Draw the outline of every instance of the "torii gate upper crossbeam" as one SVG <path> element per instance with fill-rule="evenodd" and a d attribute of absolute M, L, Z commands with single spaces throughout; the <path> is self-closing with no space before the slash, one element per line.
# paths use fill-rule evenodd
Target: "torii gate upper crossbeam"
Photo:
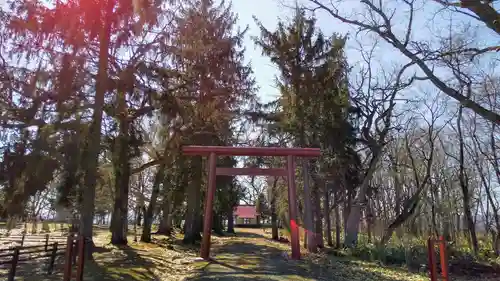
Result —
<path fill-rule="evenodd" d="M 182 148 L 182 152 L 186 155 L 198 155 L 207 156 L 211 153 L 215 153 L 219 156 L 282 156 L 309 157 L 319 157 L 321 153 L 319 148 L 294 148 L 272 147 L 238 147 L 216 146 L 186 146 Z"/>
<path fill-rule="evenodd" d="M 209 259 L 212 222 L 213 202 L 216 186 L 216 175 L 257 175 L 280 176 L 287 176 L 288 180 L 289 215 L 290 219 L 291 235 L 292 259 L 300 259 L 300 251 L 299 234 L 297 220 L 297 208 L 295 178 L 295 157 L 319 157 L 321 153 L 319 148 L 292 148 L 270 147 L 238 147 L 216 146 L 184 146 L 181 151 L 186 155 L 194 155 L 209 156 L 209 161 L 208 186 L 204 214 L 203 237 L 200 256 L 205 260 Z M 268 169 L 254 168 L 232 168 L 216 167 L 217 160 L 217 156 L 276 156 L 287 157 L 287 163 L 286 168 L 272 168 Z"/>

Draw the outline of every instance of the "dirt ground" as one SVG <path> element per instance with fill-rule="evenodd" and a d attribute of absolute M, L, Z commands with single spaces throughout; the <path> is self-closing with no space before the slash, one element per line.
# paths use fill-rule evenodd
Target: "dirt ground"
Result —
<path fill-rule="evenodd" d="M 342 258 L 320 253 L 312 255 L 305 253 L 305 249 L 301 250 L 303 258 L 299 261 L 295 261 L 288 258 L 291 253 L 289 245 L 280 243 L 270 240 L 270 235 L 265 233 L 260 229 L 237 229 L 237 235 L 233 237 L 218 237 L 214 239 L 212 250 L 213 262 L 199 262 L 193 276 L 187 277 L 185 281 L 233 280 L 243 281 L 258 280 L 256 281 L 267 280 L 283 281 L 287 280 L 308 281 L 316 280 L 321 281 L 355 281 L 359 280 L 368 281 L 428 281 L 429 278 L 426 273 L 412 273 L 403 268 L 383 266 L 374 262 L 365 262 L 346 257 Z M 484 278 L 474 279 L 467 277 L 451 276 L 450 280 L 459 281 L 500 281 L 500 278 L 488 279 Z"/>
<path fill-rule="evenodd" d="M 425 276 L 414 274 L 410 274 L 400 269 L 389 269 L 379 267 L 373 264 L 357 263 L 348 260 L 332 259 L 325 255 L 311 255 L 303 254 L 302 260 L 296 261 L 288 259 L 290 252 L 289 245 L 271 241 L 268 236 L 264 234 L 262 230 L 240 229 L 235 237 L 219 238 L 213 247 L 213 261 L 200 263 L 194 276 L 186 278 L 186 280 L 206 281 L 211 280 L 239 280 L 243 281 L 258 280 L 294 280 L 307 281 L 318 280 L 341 281 L 368 280 L 386 281 L 407 280 L 426 280 Z"/>
<path fill-rule="evenodd" d="M 261 229 L 237 229 L 237 234 L 212 238 L 211 262 L 199 260 L 199 245 L 187 247 L 180 243 L 180 235 L 173 239 L 162 236 L 154 236 L 153 243 L 134 242 L 134 236 L 129 237 L 129 245 L 118 247 L 109 244 L 110 234 L 106 230 L 96 231 L 94 260 L 85 264 L 85 281 L 150 281 L 154 280 L 177 281 L 198 281 L 221 280 L 249 281 L 274 280 L 282 281 L 287 280 L 307 281 L 312 280 L 347 281 L 365 280 L 370 281 L 426 281 L 430 279 L 424 274 L 410 273 L 401 268 L 383 267 L 376 263 L 365 262 L 323 254 L 308 255 L 303 253 L 301 261 L 289 260 L 290 245 L 269 240 L 270 236 Z M 62 260 L 56 267 L 54 274 L 46 275 L 46 261 L 24 263 L 20 266 L 16 275 L 16 281 L 62 281 Z M 7 268 L 0 269 L 0 280 L 6 280 Z M 451 278 L 455 281 L 472 279 Z"/>

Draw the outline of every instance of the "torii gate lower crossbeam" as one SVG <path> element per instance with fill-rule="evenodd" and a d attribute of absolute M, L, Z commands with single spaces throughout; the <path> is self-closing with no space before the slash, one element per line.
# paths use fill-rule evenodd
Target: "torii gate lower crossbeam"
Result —
<path fill-rule="evenodd" d="M 208 182 L 208 186 L 204 213 L 203 236 L 200 254 L 203 259 L 208 260 L 210 255 L 210 244 L 212 224 L 213 202 L 216 189 L 216 175 L 223 175 L 227 176 L 234 175 L 254 175 L 277 176 L 286 176 L 288 180 L 288 191 L 289 213 L 291 232 L 291 237 L 292 259 L 300 259 L 300 250 L 299 233 L 297 221 L 297 207 L 295 177 L 295 157 L 320 157 L 320 149 L 316 148 L 291 148 L 269 147 L 237 147 L 215 146 L 185 146 L 181 149 L 185 155 L 200 155 L 209 157 Z M 216 166 L 217 160 L 217 156 L 276 156 L 287 157 L 287 164 L 286 168 L 272 168 L 268 169 L 252 168 L 225 168 Z"/>

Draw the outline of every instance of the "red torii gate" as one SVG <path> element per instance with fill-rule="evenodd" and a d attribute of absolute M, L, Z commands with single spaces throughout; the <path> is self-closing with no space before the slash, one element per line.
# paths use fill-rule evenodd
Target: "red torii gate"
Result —
<path fill-rule="evenodd" d="M 203 237 L 200 254 L 203 259 L 208 260 L 210 253 L 210 243 L 212 223 L 212 219 L 213 201 L 216 189 L 216 175 L 230 176 L 241 175 L 268 176 L 282 176 L 288 178 L 288 190 L 289 212 L 291 232 L 291 237 L 292 259 L 300 259 L 300 249 L 299 234 L 297 220 L 297 207 L 295 177 L 295 157 L 319 157 L 321 153 L 319 148 L 292 148 L 270 147 L 238 147 L 216 146 L 185 146 L 181 149 L 185 155 L 200 155 L 209 157 L 208 182 L 208 186 L 204 214 Z M 266 169 L 260 168 L 232 168 L 216 167 L 217 156 L 272 156 L 287 157 L 287 168 L 270 168 Z"/>

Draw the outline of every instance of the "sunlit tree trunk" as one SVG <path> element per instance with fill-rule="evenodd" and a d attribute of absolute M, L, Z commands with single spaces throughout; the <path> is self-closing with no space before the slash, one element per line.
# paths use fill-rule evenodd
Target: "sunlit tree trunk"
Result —
<path fill-rule="evenodd" d="M 111 243 L 117 245 L 127 245 L 128 217 L 128 201 L 130 172 L 129 155 L 129 127 L 128 112 L 125 94 L 122 92 L 118 94 L 117 107 L 119 111 L 119 115 L 118 119 L 119 125 L 119 134 L 116 140 L 113 164 L 115 168 L 115 194 L 114 207 L 111 222 L 111 231 L 112 235 L 111 239 Z"/>
<path fill-rule="evenodd" d="M 170 190 L 164 190 L 165 195 L 164 196 L 162 204 L 162 218 L 160 222 L 160 224 L 158 228 L 157 234 L 169 235 L 171 234 L 172 226 L 172 218 L 171 214 L 172 208 L 172 200 L 171 187 L 167 185 L 164 182 L 164 188 L 168 188 Z"/>
<path fill-rule="evenodd" d="M 151 196 L 149 202 L 149 204 L 144 215 L 144 219 L 143 230 L 141 236 L 141 242 L 151 242 L 151 231 L 154 213 L 157 203 L 158 198 L 160 191 L 160 185 L 164 180 L 166 164 L 164 159 L 161 164 L 160 164 L 156 173 L 152 188 Z"/>
<path fill-rule="evenodd" d="M 96 82 L 92 121 L 86 139 L 87 140 L 84 151 L 84 168 L 85 172 L 84 181 L 84 188 L 82 193 L 81 223 L 80 230 L 82 235 L 86 240 L 86 252 L 85 257 L 92 260 L 93 242 L 93 222 L 94 216 L 95 194 L 99 154 L 101 150 L 101 128 L 105 93 L 107 92 L 108 86 L 108 70 L 110 42 L 113 9 L 115 5 L 115 0 L 109 0 L 104 2 L 106 7 L 101 11 L 104 13 L 101 17 L 103 21 L 99 37 L 99 62 Z"/>

